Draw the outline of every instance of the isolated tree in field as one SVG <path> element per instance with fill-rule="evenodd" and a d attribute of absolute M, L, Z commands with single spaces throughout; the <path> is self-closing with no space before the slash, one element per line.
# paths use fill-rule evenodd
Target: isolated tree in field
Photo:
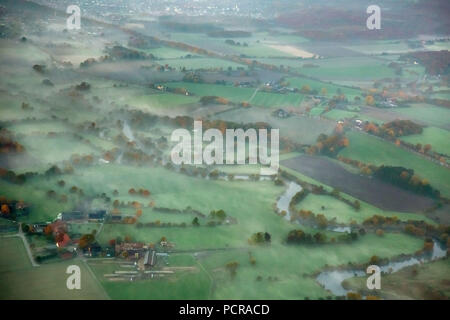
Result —
<path fill-rule="evenodd" d="M 432 146 L 430 144 L 426 144 L 423 149 L 425 153 L 428 153 L 432 148 Z"/>
<path fill-rule="evenodd" d="M 311 87 L 308 85 L 303 85 L 300 91 L 301 93 L 308 94 L 311 92 Z"/>
<path fill-rule="evenodd" d="M 230 274 L 233 278 L 236 274 L 237 269 L 239 265 L 239 262 L 235 261 L 231 262 L 230 262 L 226 264 L 226 268 L 230 273 Z"/>
<path fill-rule="evenodd" d="M 328 92 L 326 88 L 322 88 L 321 91 L 321 95 L 325 96 L 329 93 Z"/>
<path fill-rule="evenodd" d="M 199 220 L 198 217 L 195 217 L 192 222 L 192 225 L 197 226 L 201 225 L 199 224 Z"/>
<path fill-rule="evenodd" d="M 1 207 L 1 211 L 2 215 L 9 215 L 10 213 L 10 209 L 8 205 L 6 204 L 2 204 Z"/>
<path fill-rule="evenodd" d="M 375 100 L 373 96 L 372 95 L 368 95 L 367 97 L 366 95 L 365 101 L 367 105 L 372 106 L 375 104 Z"/>

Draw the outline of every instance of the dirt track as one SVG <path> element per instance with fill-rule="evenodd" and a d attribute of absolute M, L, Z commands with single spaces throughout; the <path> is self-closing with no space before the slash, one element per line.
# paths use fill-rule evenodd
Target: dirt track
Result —
<path fill-rule="evenodd" d="M 351 173 L 338 164 L 331 161 L 326 158 L 317 156 L 302 155 L 288 160 L 281 161 L 281 165 L 290 168 L 332 187 L 336 187 L 343 192 L 385 210 L 389 210 L 403 212 L 420 212 L 432 206 L 434 201 L 430 198 L 415 194 L 377 179 Z"/>

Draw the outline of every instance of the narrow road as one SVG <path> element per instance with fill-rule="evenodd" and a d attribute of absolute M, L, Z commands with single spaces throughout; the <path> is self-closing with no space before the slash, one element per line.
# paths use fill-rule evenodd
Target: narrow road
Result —
<path fill-rule="evenodd" d="M 33 267 L 39 267 L 39 264 L 36 263 L 33 256 L 27 240 L 22 230 L 22 225 L 20 222 L 19 227 L 19 231 L 17 235 L 18 236 L 22 239 L 23 242 L 29 258 L 31 263 Z"/>
<path fill-rule="evenodd" d="M 25 235 L 24 234 L 22 230 L 21 223 L 19 225 L 19 229 L 18 233 L 10 235 L 5 235 L 0 237 L 8 238 L 13 237 L 18 237 L 22 239 L 23 243 L 30 261 L 33 267 L 39 267 L 39 264 L 36 263 L 33 257 L 32 253 Z"/>

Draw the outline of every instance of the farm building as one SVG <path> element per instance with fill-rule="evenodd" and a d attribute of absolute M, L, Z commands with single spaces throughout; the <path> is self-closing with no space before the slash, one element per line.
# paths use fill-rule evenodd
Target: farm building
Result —
<path fill-rule="evenodd" d="M 89 213 L 88 216 L 88 220 L 92 222 L 103 222 L 106 216 L 106 210 L 97 210 L 97 211 Z"/>
<path fill-rule="evenodd" d="M 144 266 L 147 267 L 153 267 L 156 263 L 156 259 L 157 259 L 156 255 L 156 251 L 154 250 L 149 250 L 145 252 L 144 259 Z"/>
<path fill-rule="evenodd" d="M 78 211 L 72 211 L 70 212 L 63 212 L 59 214 L 58 215 L 56 219 L 58 220 L 67 221 L 85 220 L 85 216 L 82 212 Z"/>

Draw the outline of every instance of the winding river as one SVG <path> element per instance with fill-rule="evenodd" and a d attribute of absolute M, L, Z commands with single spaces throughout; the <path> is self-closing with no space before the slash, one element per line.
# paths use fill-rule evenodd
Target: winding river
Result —
<path fill-rule="evenodd" d="M 365 270 L 361 269 L 342 270 L 336 269 L 320 272 L 316 278 L 316 281 L 333 294 L 337 296 L 345 296 L 349 291 L 342 286 L 342 282 L 353 277 L 360 277 L 367 276 Z M 394 273 L 406 267 L 432 261 L 447 256 L 447 249 L 437 241 L 433 239 L 434 246 L 431 255 L 420 257 L 409 257 L 391 262 L 380 267 L 382 273 Z M 280 214 L 283 211 L 287 212 L 285 218 L 290 221 L 290 212 L 289 205 L 293 197 L 303 189 L 298 183 L 291 182 L 283 195 L 281 195 L 276 204 L 277 210 Z M 351 228 L 347 226 L 334 226 L 327 229 L 336 232 L 351 232 Z"/>
<path fill-rule="evenodd" d="M 365 271 L 361 269 L 341 270 L 335 269 L 337 270 L 325 271 L 321 272 L 316 278 L 316 281 L 322 285 L 327 290 L 337 296 L 345 296 L 349 291 L 342 286 L 342 282 L 353 277 L 359 277 L 368 276 Z M 434 243 L 433 250 L 430 256 L 424 257 L 410 257 L 395 261 L 389 263 L 380 267 L 382 273 L 394 273 L 404 268 L 426 262 L 429 262 L 446 256 L 447 252 L 446 248 L 442 246 L 439 242 L 433 240 Z"/>
<path fill-rule="evenodd" d="M 289 205 L 293 197 L 299 192 L 304 189 L 298 184 L 294 182 L 290 182 L 288 188 L 282 196 L 281 195 L 276 204 L 277 210 L 279 214 L 284 211 L 286 212 L 285 219 L 290 221 L 291 215 Z M 334 232 L 345 233 L 350 233 L 352 229 L 348 226 L 330 226 L 326 229 Z"/>
<path fill-rule="evenodd" d="M 285 218 L 289 221 L 290 221 L 290 212 L 289 205 L 292 199 L 296 194 L 302 190 L 302 187 L 298 184 L 294 182 L 290 182 L 288 188 L 285 192 L 278 200 L 276 205 L 277 207 L 278 212 L 280 213 L 284 211 L 286 212 Z"/>

